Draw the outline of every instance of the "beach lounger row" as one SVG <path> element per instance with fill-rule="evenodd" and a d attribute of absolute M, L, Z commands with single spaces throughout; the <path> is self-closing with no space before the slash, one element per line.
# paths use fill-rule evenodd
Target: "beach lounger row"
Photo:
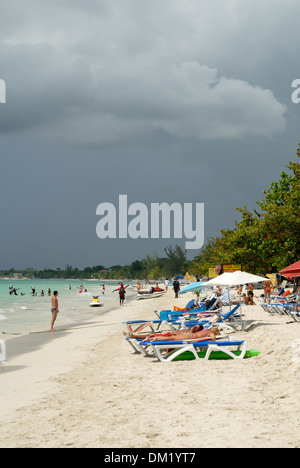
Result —
<path fill-rule="evenodd" d="M 287 304 L 277 303 L 262 303 L 261 306 L 265 311 L 272 315 L 280 315 L 287 316 L 297 322 L 300 322 L 300 312 L 295 310 L 295 308 L 296 304 L 292 304 L 288 303 Z"/>
<path fill-rule="evenodd" d="M 232 331 L 237 331 L 237 327 L 241 326 L 242 331 L 244 331 L 248 321 L 242 320 L 242 316 L 238 312 L 239 307 L 240 309 L 240 304 L 238 304 L 233 308 L 226 313 L 222 313 L 222 309 L 213 315 L 206 317 L 199 317 L 199 322 L 203 325 L 210 323 L 219 324 L 223 324 L 226 322 L 228 326 L 229 326 L 234 330 Z M 189 317 L 191 319 L 197 316 L 190 312 Z M 169 319 L 173 319 L 173 315 L 171 314 Z"/>
<path fill-rule="evenodd" d="M 278 304 L 288 304 L 296 300 L 297 295 L 295 294 L 292 295 L 283 297 L 284 296 L 273 295 L 270 297 L 271 301 L 271 303 Z M 260 303 L 265 303 L 265 298 L 263 294 L 259 299 Z"/>
<path fill-rule="evenodd" d="M 164 340 L 163 335 L 160 341 L 154 341 L 141 338 L 139 339 L 127 335 L 126 340 L 135 352 L 147 356 L 155 357 L 161 362 L 167 362 L 181 360 L 189 360 L 193 359 L 198 360 L 223 359 L 242 359 L 253 356 L 257 356 L 259 352 L 255 350 L 251 350 L 247 351 L 247 342 L 243 340 L 232 340 L 230 336 L 221 334 L 213 341 L 207 337 L 201 339 L 176 341 Z M 224 331 L 228 333 L 237 331 L 237 326 L 241 325 L 243 331 L 246 327 L 247 322 L 243 321 L 239 310 L 240 303 L 226 313 L 222 313 L 222 310 L 203 317 L 203 309 L 200 313 L 193 311 L 175 311 L 160 311 L 167 314 L 159 315 L 161 320 L 136 320 L 123 322 L 129 332 L 136 336 L 140 332 L 152 334 L 159 333 L 187 328 L 200 324 L 207 329 L 217 326 L 220 331 Z"/>
<path fill-rule="evenodd" d="M 159 333 L 163 331 L 172 331 L 191 327 L 200 324 L 205 328 L 209 329 L 214 326 L 217 325 L 220 331 L 224 331 L 228 333 L 237 331 L 238 327 L 240 326 L 244 331 L 248 322 L 241 320 L 241 316 L 236 314 L 240 306 L 239 304 L 225 314 L 219 313 L 209 317 L 197 317 L 197 314 L 193 314 L 178 316 L 174 320 L 173 318 L 162 320 L 143 321 L 139 320 L 122 322 L 126 327 L 128 332 L 133 333 L 139 333 L 142 331 L 149 331 L 149 333 Z"/>
<path fill-rule="evenodd" d="M 216 299 L 208 309 L 206 307 L 205 302 L 201 302 L 199 306 L 199 307 L 188 308 L 189 304 L 188 302 L 187 306 L 183 309 L 185 310 L 178 310 L 172 309 L 174 310 L 167 309 L 169 310 L 154 310 L 154 313 L 158 316 L 160 320 L 166 320 L 170 319 L 171 314 L 173 316 L 172 317 L 176 318 L 186 313 L 187 314 L 191 313 L 192 314 L 198 314 L 209 315 L 217 312 L 223 308 L 218 307 L 220 300 Z"/>
<path fill-rule="evenodd" d="M 224 331 L 227 333 L 233 333 L 237 331 L 234 325 L 233 326 L 229 324 L 223 322 L 217 321 L 208 321 L 205 323 L 199 319 L 191 319 L 193 320 L 161 321 L 150 321 L 140 320 L 123 322 L 123 324 L 126 328 L 126 332 L 137 334 L 142 332 L 151 334 L 158 333 L 176 331 L 176 330 L 192 328 L 193 327 L 200 324 L 206 329 L 210 329 L 214 326 L 218 327 L 220 331 Z"/>

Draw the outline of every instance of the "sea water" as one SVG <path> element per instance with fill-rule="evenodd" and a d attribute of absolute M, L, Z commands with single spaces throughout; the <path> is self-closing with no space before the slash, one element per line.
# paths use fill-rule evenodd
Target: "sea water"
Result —
<path fill-rule="evenodd" d="M 118 294 L 112 291 L 118 287 L 118 281 L 112 282 L 73 280 L 10 280 L 0 280 L 0 338 L 7 337 L 14 334 L 21 333 L 20 334 L 49 329 L 51 320 L 51 298 L 55 289 L 59 293 L 58 297 L 60 314 L 57 319 L 56 325 L 64 326 L 89 321 L 100 314 L 104 315 L 110 310 L 118 306 Z M 95 308 L 88 307 L 95 295 L 99 296 L 100 301 L 104 303 L 103 307 Z M 17 295 L 9 295 L 9 289 L 12 285 L 17 291 Z M 87 292 L 79 293 L 81 284 Z M 102 294 L 102 289 L 104 283 L 105 285 L 105 295 Z M 47 296 L 49 288 L 51 292 L 51 296 Z M 32 288 L 35 289 L 35 295 L 32 295 Z M 41 295 L 44 290 L 44 296 Z"/>

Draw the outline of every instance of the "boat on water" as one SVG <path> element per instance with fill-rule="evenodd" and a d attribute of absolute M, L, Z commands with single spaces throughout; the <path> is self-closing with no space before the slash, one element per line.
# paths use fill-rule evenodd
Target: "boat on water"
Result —
<path fill-rule="evenodd" d="M 94 296 L 92 302 L 88 305 L 91 307 L 101 307 L 105 304 L 102 302 L 100 302 L 99 297 L 100 296 Z"/>

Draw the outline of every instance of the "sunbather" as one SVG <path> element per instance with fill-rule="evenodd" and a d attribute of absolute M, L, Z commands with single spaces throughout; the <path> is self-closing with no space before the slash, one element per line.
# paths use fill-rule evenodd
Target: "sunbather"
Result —
<path fill-rule="evenodd" d="M 291 302 L 293 305 L 294 312 L 298 312 L 299 314 L 300 310 L 300 289 L 298 289 L 297 295 L 294 301 Z"/>
<path fill-rule="evenodd" d="M 252 291 L 250 289 L 247 294 L 248 295 L 244 294 L 243 295 L 243 302 L 247 305 L 255 305 L 254 300 L 254 296 Z"/>
<path fill-rule="evenodd" d="M 216 293 L 217 298 L 218 302 L 218 307 L 233 305 L 235 305 L 239 304 L 239 301 L 237 300 L 232 300 L 230 296 L 229 292 L 225 287 L 224 290 L 221 286 L 217 286 Z"/>
<path fill-rule="evenodd" d="M 145 341 L 169 341 L 194 340 L 204 338 L 209 338 L 215 342 L 216 336 L 220 334 L 219 330 L 216 326 L 210 330 L 205 329 L 200 324 L 195 326 L 190 329 L 183 329 L 177 330 L 173 332 L 164 333 L 146 334 L 148 335 L 137 333 L 139 334 L 131 333 L 125 335 L 129 338 L 143 339 Z"/>

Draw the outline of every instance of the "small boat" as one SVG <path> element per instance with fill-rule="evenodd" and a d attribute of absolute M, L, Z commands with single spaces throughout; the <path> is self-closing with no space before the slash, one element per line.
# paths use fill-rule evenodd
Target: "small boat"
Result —
<path fill-rule="evenodd" d="M 100 296 L 94 296 L 92 302 L 88 305 L 91 307 L 102 307 L 104 305 L 103 302 L 100 302 L 99 297 Z"/>
<path fill-rule="evenodd" d="M 167 292 L 164 290 L 160 290 L 162 291 L 141 291 L 139 292 L 137 297 L 135 298 L 138 300 L 144 299 L 148 299 L 156 297 L 159 297 L 165 294 Z"/>

